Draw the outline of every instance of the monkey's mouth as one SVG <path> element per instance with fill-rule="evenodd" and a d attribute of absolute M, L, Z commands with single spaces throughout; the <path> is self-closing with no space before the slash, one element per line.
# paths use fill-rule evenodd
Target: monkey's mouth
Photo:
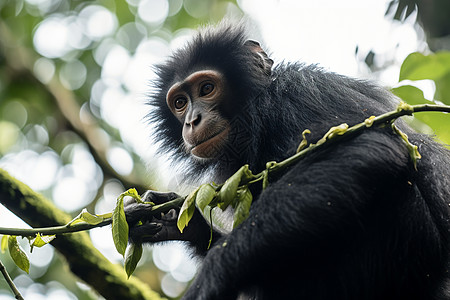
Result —
<path fill-rule="evenodd" d="M 192 147 L 190 151 L 192 155 L 202 158 L 212 158 L 216 156 L 222 149 L 228 135 L 229 131 L 229 127 L 227 126 L 222 130 L 212 135 L 205 140 L 201 141 Z"/>

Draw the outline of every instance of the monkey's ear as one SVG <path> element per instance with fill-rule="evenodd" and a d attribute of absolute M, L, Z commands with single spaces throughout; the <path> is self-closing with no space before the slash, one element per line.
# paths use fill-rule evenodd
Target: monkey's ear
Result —
<path fill-rule="evenodd" d="M 257 41 L 252 40 L 248 40 L 243 44 L 251 50 L 258 62 L 258 65 L 267 76 L 271 76 L 271 69 L 273 65 L 273 60 L 268 57 L 268 56 Z"/>

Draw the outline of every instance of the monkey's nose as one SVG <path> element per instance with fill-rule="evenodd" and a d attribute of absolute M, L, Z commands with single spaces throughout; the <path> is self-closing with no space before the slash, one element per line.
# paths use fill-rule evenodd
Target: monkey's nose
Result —
<path fill-rule="evenodd" d="M 201 120 L 202 119 L 201 114 L 199 114 L 194 117 L 190 119 L 187 119 L 186 121 L 186 125 L 191 126 L 189 127 L 193 128 L 197 126 L 200 124 Z"/>

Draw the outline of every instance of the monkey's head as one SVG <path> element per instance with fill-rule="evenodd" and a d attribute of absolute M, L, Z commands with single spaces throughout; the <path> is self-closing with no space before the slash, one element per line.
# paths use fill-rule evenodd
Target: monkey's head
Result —
<path fill-rule="evenodd" d="M 190 44 L 174 53 L 165 64 L 158 66 L 157 91 L 153 98 L 154 110 L 151 114 L 152 119 L 157 122 L 157 139 L 162 142 L 162 150 L 175 149 L 181 152 L 182 157 L 190 156 L 199 164 L 222 160 L 228 163 L 239 160 L 245 161 L 248 154 L 244 154 L 254 139 L 248 135 L 252 126 L 252 114 L 246 110 L 258 94 L 265 91 L 270 83 L 271 68 L 273 63 L 256 41 L 247 40 L 242 26 L 231 26 L 223 24 L 209 31 L 200 32 Z"/>
<path fill-rule="evenodd" d="M 199 158 L 212 158 L 217 156 L 221 151 L 227 141 L 230 130 L 230 122 L 225 116 L 225 111 L 232 111 L 231 103 L 232 93 L 227 89 L 228 85 L 225 76 L 220 72 L 213 70 L 202 70 L 192 73 L 181 81 L 174 83 L 167 93 L 166 102 L 172 113 L 179 121 L 182 127 L 182 135 L 185 151 Z"/>

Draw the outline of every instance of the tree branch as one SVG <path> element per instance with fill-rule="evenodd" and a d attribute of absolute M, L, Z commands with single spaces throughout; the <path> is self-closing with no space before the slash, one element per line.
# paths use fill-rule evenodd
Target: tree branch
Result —
<path fill-rule="evenodd" d="M 23 296 L 22 296 L 17 288 L 14 283 L 7 271 L 2 262 L 0 260 L 0 271 L 8 284 L 14 295 L 16 299 L 20 300 L 24 300 Z"/>
<path fill-rule="evenodd" d="M 157 293 L 149 289 L 147 285 L 133 277 L 128 280 L 126 275 L 121 267 L 108 261 L 93 245 L 87 233 L 64 234 L 60 235 L 50 243 L 66 258 L 71 271 L 81 279 L 98 291 L 101 295 L 107 299 L 140 299 L 144 300 L 155 299 L 162 299 Z M 71 221 L 71 217 L 57 208 L 48 200 L 41 195 L 32 191 L 29 187 L 12 177 L 5 171 L 0 169 L 0 202 L 32 227 L 48 227 L 57 224 L 66 224 Z"/>

